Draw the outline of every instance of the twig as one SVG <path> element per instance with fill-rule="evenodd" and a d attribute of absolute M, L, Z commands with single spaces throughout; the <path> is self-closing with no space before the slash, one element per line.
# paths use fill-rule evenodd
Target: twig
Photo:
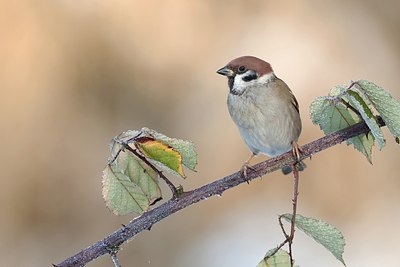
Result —
<path fill-rule="evenodd" d="M 121 266 L 118 259 L 117 254 L 120 249 L 119 247 L 109 247 L 108 249 L 108 253 L 110 254 L 112 261 L 115 267 L 121 267 Z"/>
<path fill-rule="evenodd" d="M 292 251 L 292 246 L 294 237 L 295 229 L 295 225 L 297 210 L 297 202 L 299 191 L 298 192 L 299 180 L 299 172 L 296 167 L 294 163 L 293 165 L 294 184 L 293 203 L 293 208 L 291 222 L 291 226 L 290 235 L 288 240 L 289 244 L 289 254 L 291 262 L 291 267 L 293 267 L 294 263 L 294 261 Z"/>
<path fill-rule="evenodd" d="M 286 232 L 282 222 L 282 219 L 283 215 L 280 215 L 278 218 L 279 224 L 282 231 L 285 237 L 285 241 L 283 242 L 285 245 L 286 241 L 287 243 L 290 237 Z"/>
<path fill-rule="evenodd" d="M 147 158 L 138 153 L 136 149 L 134 149 L 128 145 L 124 148 L 126 149 L 132 153 L 141 160 L 158 174 L 160 178 L 162 178 L 168 186 L 172 192 L 173 196 L 173 198 L 177 198 L 179 194 L 178 191 L 172 182 L 159 170 L 151 163 L 147 160 Z"/>
<path fill-rule="evenodd" d="M 117 256 L 116 253 L 112 253 L 114 254 L 110 254 L 111 256 L 112 261 L 115 267 L 121 267 L 121 266 L 120 264 Z"/>
<path fill-rule="evenodd" d="M 120 266 L 119 261 L 117 255 L 117 254 L 120 249 L 120 248 L 116 246 L 112 246 L 107 248 L 108 252 L 110 255 L 111 259 L 114 264 L 115 267 L 121 267 L 121 264 Z M 124 226 L 123 224 L 122 226 Z"/>
<path fill-rule="evenodd" d="M 282 220 L 282 216 L 284 215 L 280 215 L 278 218 L 279 224 L 283 233 L 285 237 L 285 240 L 281 243 L 270 253 L 268 257 L 266 257 L 265 262 L 269 258 L 276 254 L 285 244 L 289 242 L 289 239 L 290 237 L 286 232 L 283 225 Z"/>
<path fill-rule="evenodd" d="M 107 248 L 113 246 L 119 246 L 142 231 L 150 228 L 156 223 L 180 210 L 200 201 L 208 198 L 214 195 L 220 195 L 225 191 L 245 182 L 274 171 L 280 169 L 285 165 L 291 164 L 295 161 L 291 151 L 284 154 L 260 163 L 253 166 L 248 173 L 246 180 L 240 172 L 235 173 L 191 191 L 182 193 L 179 197 L 170 199 L 170 200 L 132 220 L 126 226 L 119 229 L 107 237 L 72 256 L 55 266 L 62 267 L 84 266 L 87 263 L 108 252 Z M 302 152 L 300 160 L 307 158 L 323 150 L 338 144 L 348 139 L 361 134 L 366 134 L 369 130 L 368 126 L 363 122 L 359 123 L 326 136 L 301 147 Z M 378 116 L 378 122 L 380 126 L 384 126 L 383 120 Z"/>

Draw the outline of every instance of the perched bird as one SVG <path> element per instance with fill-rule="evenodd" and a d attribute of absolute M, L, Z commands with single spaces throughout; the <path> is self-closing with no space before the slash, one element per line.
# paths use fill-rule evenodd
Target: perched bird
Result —
<path fill-rule="evenodd" d="M 216 73 L 226 76 L 228 80 L 229 92 L 227 102 L 230 115 L 237 126 L 242 138 L 253 154 L 243 165 L 241 170 L 247 179 L 247 169 L 252 158 L 261 153 L 265 154 L 270 157 L 276 156 L 286 152 L 292 149 L 294 155 L 299 161 L 300 157 L 299 147 L 297 143 L 302 127 L 297 100 L 286 83 L 276 76 L 269 63 L 252 56 L 245 56 L 234 59 Z M 291 168 L 282 169 L 285 174 L 290 172 Z"/>

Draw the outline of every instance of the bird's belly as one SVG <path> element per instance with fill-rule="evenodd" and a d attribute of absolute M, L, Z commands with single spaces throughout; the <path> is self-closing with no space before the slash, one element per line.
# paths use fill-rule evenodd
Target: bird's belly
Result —
<path fill-rule="evenodd" d="M 292 140 L 278 131 L 273 122 L 269 125 L 264 125 L 257 128 L 244 128 L 238 127 L 242 138 L 253 153 L 256 154 L 262 153 L 272 157 L 279 155 L 288 151 L 291 149 L 291 142 Z"/>

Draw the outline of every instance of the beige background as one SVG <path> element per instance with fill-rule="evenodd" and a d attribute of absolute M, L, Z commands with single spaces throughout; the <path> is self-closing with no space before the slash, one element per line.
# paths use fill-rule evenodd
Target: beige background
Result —
<path fill-rule="evenodd" d="M 101 196 L 101 173 L 108 156 L 108 142 L 115 135 L 126 129 L 154 128 L 167 135 L 192 140 L 197 146 L 199 157 L 198 173 L 190 173 L 186 181 L 173 177 L 175 183 L 192 189 L 238 170 L 249 154 L 228 114 L 226 106 L 227 81 L 214 72 L 232 58 L 242 55 L 255 55 L 271 62 L 278 76 L 289 84 L 300 102 L 304 128 L 300 143 L 306 143 L 322 136 L 322 132 L 309 121 L 308 108 L 314 97 L 327 94 L 332 86 L 363 78 L 373 81 L 391 91 L 400 100 L 400 21 L 398 1 L 121 1 L 89 1 L 53 0 L 9 1 L 1 0 L 0 5 L 0 105 L 1 175 L 0 266 L 47 266 L 60 261 L 107 235 L 130 220 L 132 216 L 116 217 L 106 209 Z M 214 197 L 191 207 L 155 225 L 150 232 L 143 232 L 125 246 L 119 255 L 122 266 L 255 266 L 267 250 L 283 240 L 277 222 L 277 215 L 291 210 L 292 179 L 278 172 L 230 190 L 220 198 Z M 400 183 L 398 168 L 400 151 L 385 128 L 388 144 L 382 152 L 374 151 L 372 167 L 355 149 L 342 144 L 315 156 L 301 177 L 299 213 L 322 219 L 339 227 L 346 237 L 345 260 L 349 266 L 396 266 L 398 262 L 400 232 L 398 228 Z M 295 256 L 300 266 L 340 266 L 339 262 L 321 247 L 299 232 L 296 237 Z M 89 266 L 112 266 L 108 256 L 93 261 Z"/>

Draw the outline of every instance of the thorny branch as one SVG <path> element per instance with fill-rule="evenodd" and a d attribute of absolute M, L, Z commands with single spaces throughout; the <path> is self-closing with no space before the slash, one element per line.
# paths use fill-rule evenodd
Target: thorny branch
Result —
<path fill-rule="evenodd" d="M 102 240 L 84 249 L 55 266 L 60 267 L 65 267 L 82 266 L 102 255 L 109 253 L 109 248 L 118 247 L 125 242 L 144 230 L 150 229 L 154 224 L 180 210 L 200 201 L 208 198 L 214 195 L 220 195 L 225 191 L 243 183 L 279 169 L 286 165 L 292 164 L 296 161 L 292 156 L 292 151 L 286 153 L 255 165 L 250 168 L 246 179 L 241 174 L 241 172 L 237 172 L 196 189 L 181 194 L 177 197 L 175 197 L 155 208 L 130 221 L 127 225 L 119 229 Z M 301 147 L 302 153 L 300 160 L 307 158 L 323 150 L 336 145 L 348 139 L 361 134 L 365 134 L 369 132 L 368 126 L 362 122 L 323 137 Z M 378 116 L 378 121 L 381 127 L 385 125 L 382 119 Z"/>
<path fill-rule="evenodd" d="M 292 247 L 294 236 L 295 230 L 295 226 L 297 210 L 297 201 L 299 192 L 298 187 L 299 189 L 299 172 L 297 167 L 296 166 L 297 163 L 293 163 L 292 167 L 294 178 L 293 203 L 292 215 L 291 222 L 290 235 L 287 234 L 282 222 L 282 216 L 284 215 L 280 215 L 278 219 L 281 229 L 285 237 L 284 241 L 279 244 L 269 255 L 267 258 L 269 258 L 276 254 L 287 242 L 289 247 L 289 252 L 291 267 L 295 266 L 294 265 L 294 261 Z"/>
<path fill-rule="evenodd" d="M 294 262 L 292 250 L 292 246 L 294 237 L 295 229 L 295 224 L 297 209 L 297 202 L 299 191 L 298 189 L 299 185 L 299 172 L 296 167 L 297 166 L 293 165 L 294 184 L 293 201 L 293 209 L 292 213 L 291 226 L 290 235 L 288 240 L 289 244 L 289 252 L 291 264 L 292 267 L 294 264 Z"/>

